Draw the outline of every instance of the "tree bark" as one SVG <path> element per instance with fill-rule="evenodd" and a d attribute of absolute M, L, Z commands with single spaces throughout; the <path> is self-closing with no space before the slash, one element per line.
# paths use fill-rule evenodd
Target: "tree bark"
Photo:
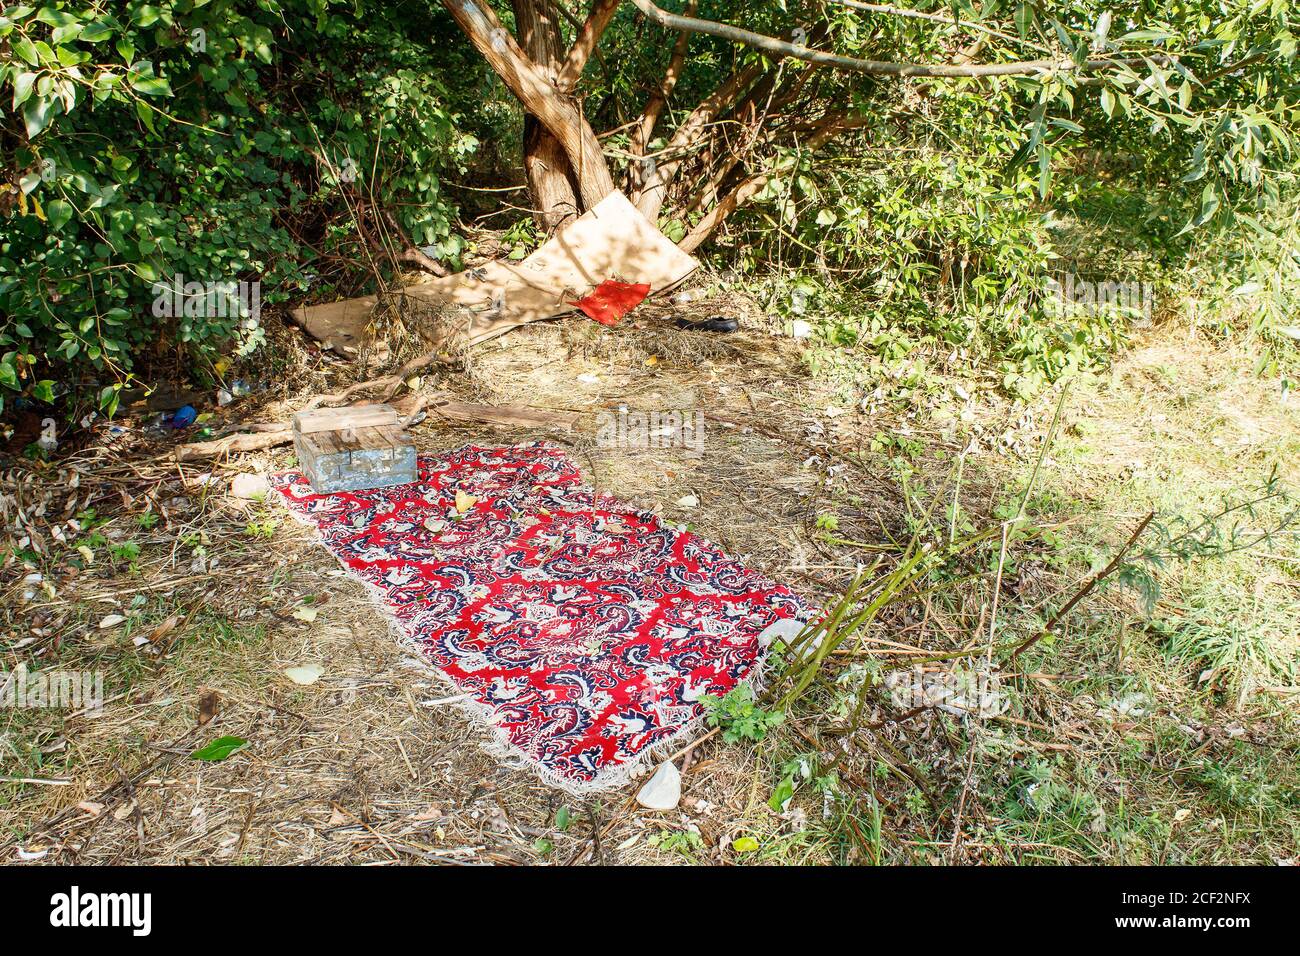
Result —
<path fill-rule="evenodd" d="M 526 113 L 524 122 L 523 155 L 535 222 L 548 234 L 579 214 L 577 185 L 572 178 L 572 168 L 558 138 L 533 113 Z M 554 84 L 562 64 L 562 38 L 559 27 L 545 0 L 513 0 L 517 39 L 524 52 L 543 75 Z"/>
<path fill-rule="evenodd" d="M 568 93 L 574 89 L 585 67 L 587 61 L 594 51 L 601 36 L 616 12 L 621 0 L 595 0 L 589 16 L 580 29 L 572 45 L 558 74 L 557 85 L 561 92 Z"/>
<path fill-rule="evenodd" d="M 597 137 L 572 99 L 561 94 L 523 51 L 492 11 L 475 0 L 443 0 L 444 5 L 476 48 L 523 106 L 558 140 L 568 161 L 578 187 L 578 197 L 584 209 L 589 209 L 614 190 L 614 184 Z"/>

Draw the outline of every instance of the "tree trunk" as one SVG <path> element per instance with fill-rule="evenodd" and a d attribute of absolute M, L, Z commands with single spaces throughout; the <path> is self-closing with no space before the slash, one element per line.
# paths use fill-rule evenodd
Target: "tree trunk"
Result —
<path fill-rule="evenodd" d="M 577 184 L 573 179 L 572 167 L 558 138 L 532 113 L 525 113 L 523 142 L 524 164 L 536 223 L 548 234 L 579 213 Z M 517 39 L 523 50 L 546 79 L 554 84 L 563 63 L 564 53 L 559 25 L 545 0 L 513 0 Z"/>
<path fill-rule="evenodd" d="M 557 139 L 569 163 L 582 208 L 589 209 L 615 189 L 599 140 L 572 98 L 561 94 L 524 52 L 514 38 L 501 24 L 493 11 L 476 0 L 443 0 L 445 6 L 476 48 L 527 111 L 535 115 L 540 124 Z"/>

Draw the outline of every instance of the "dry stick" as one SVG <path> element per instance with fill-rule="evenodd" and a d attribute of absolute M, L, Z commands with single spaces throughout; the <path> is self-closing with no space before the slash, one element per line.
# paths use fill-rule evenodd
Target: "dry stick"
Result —
<path fill-rule="evenodd" d="M 1024 519 L 1025 508 L 1036 485 L 1041 468 L 1053 442 L 1073 379 L 1066 379 L 1059 395 L 1052 419 L 1014 518 L 1002 525 L 1002 538 L 992 599 L 992 605 L 989 623 L 989 644 L 986 659 L 991 665 L 996 636 L 998 605 L 1010 531 Z"/>
<path fill-rule="evenodd" d="M 1021 645 L 1013 653 L 1010 659 L 1014 662 L 1019 655 L 1037 643 L 1054 629 L 1074 607 L 1077 603 L 1085 597 L 1104 579 L 1117 570 L 1122 560 L 1154 518 L 1156 513 L 1152 511 L 1140 522 L 1123 546 L 1103 569 L 1093 575 L 1053 617 L 1040 632 Z"/>
<path fill-rule="evenodd" d="M 407 244 L 404 249 L 397 257 L 398 261 L 411 263 L 439 277 L 446 277 L 449 273 L 446 267 L 421 250 L 407 234 L 388 209 L 381 206 L 376 206 L 377 210 L 385 225 Z"/>
<path fill-rule="evenodd" d="M 951 855 L 954 863 L 961 843 L 963 813 L 973 774 L 976 748 L 972 739 L 966 774 L 963 781 L 963 786 L 954 817 L 954 823 L 953 836 L 950 842 Z"/>
<path fill-rule="evenodd" d="M 339 392 L 318 396 L 310 401 L 303 407 L 302 411 L 311 410 L 325 403 L 335 404 L 346 401 L 358 393 L 374 388 L 382 387 L 386 390 L 382 400 L 386 401 L 391 398 L 410 375 L 438 361 L 441 354 L 435 350 L 416 357 L 405 363 L 397 372 L 374 379 L 354 384 Z"/>
<path fill-rule="evenodd" d="M 377 841 L 383 845 L 393 857 L 396 860 L 400 861 L 400 856 L 386 838 L 372 827 L 364 820 L 336 802 L 331 801 L 331 806 L 336 810 L 344 814 L 354 820 L 359 825 L 375 837 Z"/>

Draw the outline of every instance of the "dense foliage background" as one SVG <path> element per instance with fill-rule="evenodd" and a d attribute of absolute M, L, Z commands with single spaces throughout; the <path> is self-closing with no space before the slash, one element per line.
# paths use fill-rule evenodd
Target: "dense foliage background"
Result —
<path fill-rule="evenodd" d="M 467 187 L 518 185 L 521 111 L 438 4 L 424 0 L 181 0 L 56 3 L 10 5 L 0 16 L 0 157 L 0 401 L 90 397 L 109 412 L 131 378 L 187 377 L 210 385 L 264 342 L 256 315 L 154 315 L 156 281 L 260 281 L 262 306 L 354 292 L 392 266 L 376 258 L 373 207 L 382 206 L 414 242 L 456 266 L 471 213 L 489 211 L 517 244 L 533 235 L 527 215 Z M 1292 319 L 1297 264 L 1291 135 L 1296 98 L 1289 5 L 1277 0 L 1130 4 L 1110 17 L 1100 3 L 921 2 L 914 6 L 982 24 L 982 60 L 1054 53 L 1084 58 L 1111 34 L 1150 47 L 1149 68 L 1088 81 L 1068 76 L 929 83 L 901 82 L 822 71 L 799 106 L 847 102 L 880 118 L 815 153 L 772 139 L 745 158 L 773 172 L 758 199 L 707 249 L 777 311 L 815 323 L 813 361 L 860 385 L 882 372 L 905 377 L 918 345 L 978 351 L 1001 366 L 1003 388 L 1028 394 L 1068 369 L 1097 363 L 1122 341 L 1134 316 L 1105 312 L 1053 317 L 1044 305 L 1044 280 L 1063 268 L 1158 284 L 1163 309 L 1213 301 L 1216 321 L 1243 324 L 1285 349 L 1300 333 Z M 932 20 L 870 15 L 835 3 L 751 5 L 704 3 L 700 14 L 775 33 L 815 21 L 826 31 L 825 45 L 852 55 L 947 63 L 968 37 Z M 672 38 L 624 4 L 583 84 L 583 104 L 620 171 L 626 131 L 671 53 Z M 721 40 L 697 36 L 672 103 L 690 106 L 755 52 Z M 702 211 L 682 203 L 665 207 L 661 226 L 678 236 Z M 1164 65 L 1159 50 L 1174 50 L 1181 59 Z"/>

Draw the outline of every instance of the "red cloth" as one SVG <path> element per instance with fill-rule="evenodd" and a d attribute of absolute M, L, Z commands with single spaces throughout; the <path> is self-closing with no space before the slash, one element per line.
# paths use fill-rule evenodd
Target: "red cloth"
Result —
<path fill-rule="evenodd" d="M 613 327 L 629 311 L 645 299 L 652 287 L 647 283 L 626 283 L 613 280 L 605 280 L 586 297 L 571 304 L 576 306 L 589 317 L 600 324 Z"/>

